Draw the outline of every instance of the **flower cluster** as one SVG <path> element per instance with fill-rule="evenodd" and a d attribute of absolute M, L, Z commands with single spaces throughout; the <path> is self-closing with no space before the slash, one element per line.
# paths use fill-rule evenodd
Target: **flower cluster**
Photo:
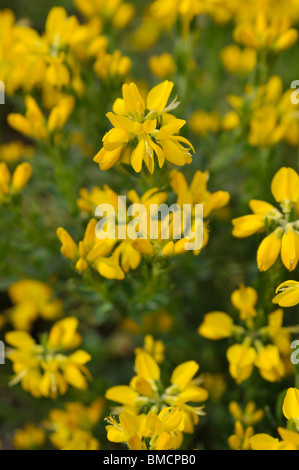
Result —
<path fill-rule="evenodd" d="M 123 97 L 116 100 L 113 107 L 113 112 L 108 113 L 107 116 L 114 128 L 103 137 L 103 147 L 98 154 L 94 157 L 94 161 L 98 163 L 101 170 L 106 170 L 112 167 L 119 159 L 130 162 L 135 172 L 140 173 L 144 162 L 150 172 L 154 173 L 155 157 L 161 169 L 166 160 L 181 167 L 192 161 L 190 150 L 194 150 L 191 143 L 185 138 L 177 134 L 186 122 L 175 117 L 168 113 L 179 105 L 176 99 L 167 105 L 174 84 L 166 80 L 152 89 L 144 100 L 135 83 L 124 84 L 122 91 Z"/>
<path fill-rule="evenodd" d="M 260 271 L 266 271 L 275 263 L 279 255 L 284 265 L 289 271 L 293 271 L 297 266 L 299 259 L 299 225 L 298 220 L 299 214 L 298 210 L 299 194 L 299 176 L 297 172 L 291 168 L 282 167 L 273 178 L 271 186 L 271 191 L 276 202 L 280 204 L 280 210 L 274 206 L 266 202 L 257 200 L 251 200 L 249 204 L 253 214 L 237 218 L 232 221 L 234 226 L 233 235 L 239 238 L 247 237 L 255 233 L 266 231 L 267 236 L 263 240 L 260 245 L 257 252 L 257 263 Z"/>
<path fill-rule="evenodd" d="M 258 294 L 254 288 L 242 286 L 231 294 L 231 301 L 233 305 L 239 312 L 239 318 L 241 322 L 235 323 L 231 315 L 224 312 L 213 312 L 207 313 L 198 329 L 199 335 L 212 340 L 219 340 L 225 338 L 232 338 L 236 343 L 229 347 L 226 353 L 229 364 L 229 372 L 238 384 L 245 381 L 252 375 L 255 366 L 258 370 L 263 379 L 270 382 L 280 381 L 291 370 L 290 355 L 290 342 L 291 332 L 298 332 L 298 326 L 283 327 L 283 309 L 278 309 L 267 315 L 267 324 L 261 325 L 260 319 L 265 313 L 255 307 L 258 301 Z"/>
<path fill-rule="evenodd" d="M 136 349 L 135 368 L 136 375 L 131 379 L 129 386 L 121 385 L 112 387 L 106 391 L 106 398 L 119 404 L 112 412 L 112 414 L 119 414 L 119 422 L 113 417 L 106 418 L 109 423 L 107 427 L 108 439 L 113 442 L 126 442 L 130 449 L 139 450 L 166 450 L 179 448 L 182 442 L 182 433 L 193 433 L 194 427 L 198 422 L 200 416 L 204 414 L 202 405 L 194 407 L 193 403 L 200 403 L 206 401 L 209 393 L 200 385 L 200 378 L 194 379 L 200 366 L 194 361 L 189 361 L 181 364 L 174 369 L 171 375 L 169 386 L 165 387 L 162 381 L 160 368 L 153 356 L 144 349 Z M 150 438 L 148 448 L 146 444 L 146 438 Z"/>
<path fill-rule="evenodd" d="M 7 333 L 5 337 L 7 343 L 12 347 L 8 352 L 7 356 L 13 364 L 14 375 L 11 380 L 11 386 L 21 382 L 23 389 L 29 392 L 35 397 L 49 397 L 54 399 L 60 394 L 65 394 L 70 385 L 84 391 L 87 387 L 87 379 L 91 380 L 90 373 L 84 365 L 92 359 L 86 351 L 78 349 L 69 355 L 64 354 L 68 351 L 76 349 L 80 344 L 82 340 L 81 336 L 77 331 L 78 322 L 76 318 L 69 317 L 56 322 L 50 331 L 48 335 L 44 335 L 41 339 L 41 343 L 38 345 L 28 332 L 15 330 Z"/>

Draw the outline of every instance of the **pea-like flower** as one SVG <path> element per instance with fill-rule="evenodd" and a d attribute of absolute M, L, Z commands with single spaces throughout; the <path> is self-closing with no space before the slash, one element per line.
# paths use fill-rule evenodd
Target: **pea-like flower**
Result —
<path fill-rule="evenodd" d="M 50 433 L 50 441 L 57 449 L 66 450 L 98 450 L 100 445 L 99 441 L 93 436 L 92 432 L 98 423 L 102 415 L 104 406 L 104 400 L 100 398 L 91 403 L 90 406 L 85 406 L 79 402 L 70 402 L 66 403 L 64 409 L 56 408 L 51 410 L 45 423 L 45 427 Z"/>
<path fill-rule="evenodd" d="M 12 200 L 13 196 L 20 193 L 27 184 L 31 177 L 32 173 L 32 169 L 31 165 L 27 162 L 20 163 L 16 168 L 12 175 L 6 163 L 4 162 L 0 162 L 0 205 L 3 204 L 8 203 Z"/>
<path fill-rule="evenodd" d="M 233 339 L 234 343 L 227 350 L 226 354 L 229 365 L 229 372 L 237 383 L 241 383 L 250 377 L 255 367 L 257 367 L 262 378 L 267 381 L 272 382 L 280 381 L 288 372 L 291 367 L 289 354 L 291 333 L 297 331 L 298 325 L 283 327 L 283 309 L 278 309 L 269 314 L 266 325 L 260 324 L 264 313 L 260 308 L 256 308 L 258 297 L 255 289 L 241 285 L 239 289 L 235 290 L 231 296 L 232 305 L 239 310 L 240 323 L 235 322 L 232 316 L 225 312 L 217 311 L 207 313 L 198 329 L 199 335 L 211 340 L 221 340 L 227 338 Z"/>
<path fill-rule="evenodd" d="M 194 150 L 190 142 L 183 137 L 178 135 L 180 130 L 186 122 L 175 117 L 168 113 L 179 105 L 175 99 L 169 106 L 166 106 L 173 87 L 173 83 L 166 80 L 149 91 L 145 102 L 135 83 L 124 84 L 122 90 L 123 98 L 115 101 L 113 108 L 114 113 L 110 112 L 106 115 L 114 127 L 103 137 L 103 147 L 94 158 L 102 171 L 111 168 L 128 150 L 131 164 L 136 173 L 141 173 L 143 161 L 150 172 L 154 173 L 155 156 L 160 168 L 164 165 L 166 159 L 175 165 L 182 166 L 192 161 L 190 149 Z"/>
<path fill-rule="evenodd" d="M 194 361 L 188 361 L 177 366 L 172 373 L 170 380 L 171 384 L 167 387 L 162 384 L 160 368 L 154 358 L 148 353 L 141 349 L 136 349 L 135 368 L 136 374 L 131 380 L 129 386 L 122 385 L 113 387 L 107 390 L 106 394 L 106 398 L 121 405 L 114 409 L 114 414 L 118 414 L 122 412 L 127 412 L 138 416 L 146 410 L 156 414 L 168 407 L 180 410 L 181 416 L 179 430 L 186 433 L 193 433 L 194 427 L 199 422 L 199 416 L 204 414 L 202 405 L 198 406 L 194 406 L 194 404 L 206 401 L 208 397 L 208 393 L 204 388 L 200 386 L 200 379 L 193 378 L 199 369 L 199 365 Z"/>
<path fill-rule="evenodd" d="M 259 246 L 257 253 L 257 264 L 260 271 L 266 271 L 273 266 L 280 254 L 283 265 L 290 271 L 293 271 L 297 266 L 299 259 L 299 175 L 294 169 L 290 168 L 282 167 L 275 175 L 272 181 L 271 190 L 276 202 L 280 204 L 280 210 L 266 202 L 258 200 L 251 200 L 249 204 L 254 214 L 243 216 L 232 220 L 234 228 L 232 234 L 238 238 L 244 238 L 256 233 L 266 232 L 266 236 Z"/>
<path fill-rule="evenodd" d="M 253 450 L 299 450 L 299 424 L 298 420 L 299 414 L 299 391 L 297 387 L 292 387 L 287 390 L 282 406 L 282 411 L 287 421 L 287 428 L 283 428 L 282 426 L 278 427 L 277 431 L 281 439 L 272 436 L 264 433 L 254 435 L 250 439 L 250 445 Z"/>
<path fill-rule="evenodd" d="M 299 304 L 299 282 L 291 280 L 290 281 L 286 281 L 279 285 L 276 290 L 276 294 L 277 294 L 273 299 L 273 303 L 277 304 L 283 307 L 290 307 Z"/>
<path fill-rule="evenodd" d="M 71 317 L 59 321 L 53 325 L 48 335 L 42 336 L 40 344 L 35 341 L 27 331 L 12 331 L 7 333 L 5 337 L 6 341 L 12 348 L 8 351 L 7 356 L 13 364 L 14 376 L 10 381 L 10 385 L 14 385 L 20 382 L 24 390 L 31 393 L 36 398 L 42 397 L 55 398 L 59 395 L 65 394 L 70 385 L 81 390 L 86 390 L 88 385 L 87 379 L 91 379 L 90 374 L 85 364 L 91 360 L 91 356 L 85 351 L 79 349 L 68 355 L 64 354 L 68 351 L 76 349 L 82 340 L 81 336 L 77 331 L 78 319 Z"/>

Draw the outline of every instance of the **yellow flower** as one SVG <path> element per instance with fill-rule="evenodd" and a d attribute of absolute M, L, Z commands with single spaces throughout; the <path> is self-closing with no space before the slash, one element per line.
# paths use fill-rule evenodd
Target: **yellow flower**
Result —
<path fill-rule="evenodd" d="M 277 289 L 276 290 L 276 295 L 273 300 L 273 303 L 276 303 L 283 307 L 290 307 L 298 304 L 299 302 L 299 282 L 290 280 L 291 281 L 286 281 L 279 285 Z"/>
<path fill-rule="evenodd" d="M 175 63 L 171 54 L 167 53 L 164 53 L 159 56 L 157 55 L 151 56 L 148 62 L 149 64 L 150 69 L 154 75 L 160 79 L 164 79 L 172 77 L 175 73 L 176 71 L 176 67 Z"/>
<path fill-rule="evenodd" d="M 120 403 L 123 406 L 115 408 L 117 412 L 127 411 L 138 416 L 143 408 L 156 413 L 168 407 L 173 407 L 179 409 L 182 414 L 180 428 L 181 432 L 192 433 L 199 420 L 199 416 L 203 414 L 203 406 L 194 406 L 193 404 L 200 403 L 207 400 L 208 396 L 208 392 L 202 387 L 198 385 L 200 381 L 194 377 L 200 366 L 194 361 L 189 361 L 181 364 L 175 368 L 171 376 L 171 384 L 166 388 L 162 386 L 160 379 L 161 374 L 159 366 L 152 356 L 146 352 L 138 350 L 136 355 L 135 362 L 135 367 L 136 375 L 130 380 L 130 386 L 115 386 L 107 390 L 106 395 L 107 399 Z"/>
<path fill-rule="evenodd" d="M 242 423 L 246 426 L 252 426 L 262 420 L 264 416 L 264 411 L 260 409 L 256 410 L 256 404 L 252 401 L 248 402 L 244 410 L 244 412 L 236 401 L 229 402 L 229 411 L 236 421 L 240 421 Z"/>
<path fill-rule="evenodd" d="M 110 424 L 106 427 L 108 440 L 114 442 L 125 442 L 131 450 L 174 450 L 179 448 L 182 442 L 182 435 L 178 428 L 182 419 L 180 411 L 174 408 L 169 407 L 164 409 L 157 415 L 150 411 L 147 415 L 136 416 L 124 411 L 119 416 L 119 423 L 111 417 L 105 419 Z"/>
<path fill-rule="evenodd" d="M 104 402 L 102 398 L 95 400 L 88 408 L 79 402 L 66 403 L 65 408 L 63 409 L 54 409 L 50 411 L 48 419 L 46 423 L 46 427 L 50 432 L 50 439 L 52 443 L 57 449 L 66 450 L 99 450 L 99 441 L 92 435 L 92 431 L 98 423 L 103 412 Z"/>
<path fill-rule="evenodd" d="M 111 416 L 105 418 L 108 424 L 106 427 L 107 435 L 107 439 L 111 442 L 123 443 L 127 443 L 129 450 L 147 450 L 146 444 L 142 441 L 143 435 L 144 422 L 146 418 L 144 415 L 136 416 L 126 411 L 124 411 L 119 414 L 119 423 L 115 418 Z"/>
<path fill-rule="evenodd" d="M 64 127 L 75 105 L 75 99 L 71 96 L 63 96 L 59 101 L 56 106 L 54 106 L 50 113 L 47 122 L 43 113 L 35 100 L 32 96 L 28 95 L 25 98 L 26 112 L 24 117 L 22 114 L 10 113 L 7 118 L 9 125 L 17 131 L 31 138 L 41 140 L 47 139 L 48 135 Z"/>
<path fill-rule="evenodd" d="M 230 316 L 223 312 L 210 312 L 204 316 L 203 322 L 198 329 L 198 333 L 202 336 L 209 339 L 216 340 L 229 337 L 232 335 L 233 329 L 233 325 L 234 327 L 233 321 Z"/>
<path fill-rule="evenodd" d="M 250 445 L 253 450 L 276 450 L 279 444 L 279 439 L 278 439 L 266 434 L 256 434 L 250 438 Z"/>
<path fill-rule="evenodd" d="M 289 89 L 283 92 L 283 82 L 280 76 L 276 75 L 269 78 L 268 82 L 255 88 L 251 85 L 246 85 L 245 90 L 245 96 L 228 95 L 227 99 L 233 110 L 223 117 L 222 128 L 228 131 L 236 129 L 239 126 L 249 126 L 248 141 L 250 146 L 262 148 L 276 146 L 279 142 L 284 141 L 293 146 L 298 146 L 299 138 L 299 130 L 297 113 L 298 105 L 293 104 L 291 97 L 292 90 Z"/>
<path fill-rule="evenodd" d="M 116 240 L 111 239 L 101 240 L 96 237 L 96 231 L 97 219 L 91 219 L 87 226 L 83 240 L 77 245 L 67 231 L 61 227 L 57 229 L 57 235 L 62 245 L 61 248 L 61 253 L 67 258 L 73 261 L 75 265 L 75 267 L 80 273 L 88 270 L 89 266 L 96 270 L 100 274 L 104 277 L 110 279 L 124 279 L 124 274 L 117 261 L 115 256 L 108 257 L 112 250 Z"/>
<path fill-rule="evenodd" d="M 29 145 L 25 145 L 23 142 L 15 140 L 6 144 L 0 145 L 0 161 L 4 161 L 8 164 L 17 162 L 22 158 L 31 158 L 34 153 L 34 148 Z"/>
<path fill-rule="evenodd" d="M 299 175 L 295 170 L 291 168 L 283 167 L 277 172 L 273 178 L 271 185 L 271 190 L 276 202 L 281 203 L 285 210 L 290 209 L 289 204 L 298 202 L 299 196 Z"/>
<path fill-rule="evenodd" d="M 76 318 L 68 317 L 54 324 L 49 333 L 48 337 L 43 338 L 41 344 L 37 344 L 30 334 L 24 331 L 12 331 L 7 333 L 5 337 L 8 344 L 12 346 L 12 349 L 8 351 L 7 357 L 13 362 L 13 369 L 15 374 L 10 383 L 14 385 L 20 382 L 24 390 L 29 392 L 36 398 L 42 397 L 56 398 L 59 394 L 64 395 L 70 385 L 81 390 L 87 389 L 87 382 L 86 377 L 90 379 L 90 375 L 88 370 L 84 365 L 91 360 L 90 355 L 83 350 L 77 350 L 67 356 L 63 352 L 74 349 L 81 343 L 81 337 L 77 331 L 78 321 Z"/>
<path fill-rule="evenodd" d="M 260 271 L 267 271 L 276 261 L 280 253 L 281 249 L 281 240 L 282 230 L 279 228 L 263 239 L 263 241 L 261 242 L 257 251 L 257 264 Z"/>
<path fill-rule="evenodd" d="M 118 210 L 118 194 L 113 191 L 108 185 L 104 185 L 103 189 L 97 186 L 92 187 L 90 191 L 85 188 L 80 188 L 80 196 L 77 201 L 77 205 L 80 210 L 89 214 L 93 215 L 98 205 L 103 204 L 108 204 L 112 205 L 116 213 Z"/>
<path fill-rule="evenodd" d="M 57 298 L 53 298 L 53 290 L 49 285 L 33 279 L 24 279 L 9 285 L 8 293 L 14 306 L 9 310 L 10 318 L 14 327 L 19 330 L 30 330 L 33 323 L 39 316 L 47 320 L 56 320 L 62 313 L 62 301 Z"/>
<path fill-rule="evenodd" d="M 251 425 L 244 430 L 244 428 L 241 422 L 237 420 L 235 423 L 235 433 L 228 438 L 228 443 L 231 448 L 235 450 L 248 450 L 250 447 L 250 439 L 253 435 L 254 434 L 254 430 Z"/>
<path fill-rule="evenodd" d="M 291 387 L 290 389 L 289 387 L 285 396 L 282 409 L 283 411 L 284 416 L 289 420 L 294 420 L 298 425 L 299 421 L 299 391 L 297 388 Z"/>
<path fill-rule="evenodd" d="M 234 306 L 236 308 L 240 311 L 240 318 L 243 320 L 254 317 L 256 316 L 256 312 L 255 308 L 254 308 L 257 302 L 258 297 L 257 293 L 255 289 L 251 287 L 246 287 L 242 284 L 239 289 L 235 290 L 231 295 L 231 302 Z"/>
<path fill-rule="evenodd" d="M 298 40 L 298 31 L 294 28 L 290 28 L 290 23 L 288 18 L 284 17 L 280 19 L 270 20 L 268 19 L 263 11 L 260 11 L 256 16 L 253 21 L 241 22 L 235 27 L 234 34 L 234 39 L 238 42 L 249 47 L 259 50 L 264 49 L 272 50 L 274 52 L 278 52 L 291 47 Z"/>
<path fill-rule="evenodd" d="M 298 222 L 299 214 L 298 210 L 299 192 L 299 176 L 296 171 L 291 168 L 283 167 L 272 177 L 271 190 L 275 199 L 280 205 L 281 211 L 270 204 L 263 201 L 253 200 L 250 201 L 250 206 L 254 214 L 240 217 L 232 220 L 234 228 L 232 234 L 238 238 L 243 238 L 259 232 L 265 231 L 270 232 L 263 240 L 260 245 L 257 252 L 257 263 L 260 271 L 266 271 L 275 263 L 280 253 L 283 264 L 289 271 L 293 271 L 297 266 L 299 259 L 299 239 Z"/>
<path fill-rule="evenodd" d="M 31 423 L 27 423 L 23 429 L 17 429 L 14 433 L 13 441 L 13 445 L 16 449 L 21 450 L 34 450 L 39 448 L 44 445 L 46 438 L 45 430 Z"/>
<path fill-rule="evenodd" d="M 103 0 L 74 0 L 75 6 L 84 16 L 88 18 L 99 17 L 103 21 L 112 21 L 113 25 L 119 28 L 123 28 L 127 26 L 133 18 L 135 14 L 135 8 L 133 4 L 122 0 L 111 0 L 108 4 Z"/>
<path fill-rule="evenodd" d="M 255 360 L 255 364 L 258 368 L 261 375 L 264 379 L 270 382 L 275 382 L 281 380 L 285 373 L 285 368 L 283 362 L 280 357 L 278 346 L 269 344 L 268 346 L 262 347 L 258 352 Z"/>
<path fill-rule="evenodd" d="M 268 325 L 265 329 L 273 343 L 277 346 L 280 352 L 283 356 L 288 357 L 290 350 L 290 332 L 287 327 L 283 327 L 283 309 L 278 309 L 268 315 Z"/>
<path fill-rule="evenodd" d="M 30 164 L 26 162 L 19 164 L 16 168 L 12 175 L 11 174 L 5 162 L 0 162 L 0 203 L 6 203 L 10 202 L 13 196 L 21 192 L 22 190 L 27 184 L 31 177 L 32 172 L 32 168 Z"/>
<path fill-rule="evenodd" d="M 174 450 L 179 448 L 182 442 L 182 434 L 179 429 L 182 418 L 181 412 L 174 408 L 169 407 L 164 409 L 157 415 L 150 411 L 147 415 L 136 416 L 124 411 L 119 416 L 119 424 L 113 416 L 105 419 L 110 424 L 106 427 L 108 440 L 114 442 L 122 442 L 127 444 L 129 449 L 134 450 Z"/>
<path fill-rule="evenodd" d="M 106 170 L 112 167 L 119 159 L 125 150 L 129 148 L 131 153 L 131 165 L 138 174 L 142 169 L 143 161 L 152 174 L 154 170 L 154 158 L 156 154 L 160 168 L 164 165 L 165 159 L 174 164 L 181 166 L 192 161 L 189 151 L 193 147 L 188 140 L 178 135 L 179 130 L 184 126 L 185 122 L 167 113 L 178 106 L 175 100 L 167 108 L 167 103 L 173 87 L 173 82 L 165 81 L 152 89 L 148 94 L 145 103 L 135 83 L 124 84 L 122 90 L 123 98 L 115 101 L 113 108 L 114 113 L 110 112 L 106 115 L 114 127 L 103 137 L 103 147 L 93 159 L 99 164 L 100 169 Z M 187 144 L 186 149 L 181 143 Z"/>
<path fill-rule="evenodd" d="M 235 380 L 240 383 L 249 378 L 253 370 L 254 366 L 258 367 L 261 376 L 266 380 L 271 382 L 278 381 L 288 372 L 288 368 L 291 364 L 289 359 L 291 331 L 296 331 L 297 326 L 291 327 L 283 327 L 283 309 L 278 309 L 268 315 L 268 324 L 262 327 L 260 321 L 261 317 L 260 310 L 255 310 L 255 306 L 257 302 L 257 292 L 252 288 L 248 288 L 242 285 L 240 289 L 233 292 L 231 298 L 232 303 L 240 312 L 240 318 L 245 326 L 235 324 L 230 316 L 223 312 L 212 312 L 206 315 L 203 322 L 198 329 L 199 334 L 209 339 L 216 340 L 228 337 L 233 337 L 237 343 L 229 347 L 226 354 L 229 362 L 229 369 L 230 373 Z"/>
<path fill-rule="evenodd" d="M 94 64 L 94 70 L 99 77 L 103 79 L 110 79 L 116 76 L 121 77 L 125 77 L 130 71 L 132 66 L 132 62 L 130 58 L 126 56 L 123 56 L 119 50 L 115 50 L 112 54 L 108 54 L 105 50 L 98 53 Z"/>
<path fill-rule="evenodd" d="M 239 384 L 249 378 L 252 373 L 254 366 L 257 354 L 255 348 L 244 343 L 245 344 L 236 344 L 228 348 L 227 353 L 227 358 L 229 362 L 229 370 L 231 375 L 236 381 Z"/>
<path fill-rule="evenodd" d="M 253 450 L 299 450 L 299 437 L 298 433 L 290 430 L 279 427 L 278 432 L 282 439 L 281 441 L 277 438 L 273 438 L 272 436 L 265 434 L 257 434 L 250 439 L 250 445 Z"/>
<path fill-rule="evenodd" d="M 159 340 L 155 341 L 153 337 L 150 335 L 146 335 L 144 339 L 144 348 L 136 348 L 135 350 L 135 354 L 137 354 L 144 351 L 150 354 L 154 358 L 157 363 L 162 363 L 164 360 L 164 355 L 165 347 L 162 341 Z"/>
<path fill-rule="evenodd" d="M 233 44 L 222 49 L 220 56 L 223 64 L 226 70 L 232 74 L 248 74 L 255 68 L 257 61 L 257 54 L 255 49 L 251 48 L 246 48 L 242 51 L 237 45 Z"/>
<path fill-rule="evenodd" d="M 220 127 L 220 115 L 216 112 L 211 112 L 209 113 L 203 110 L 199 110 L 192 113 L 189 120 L 189 126 L 193 133 L 197 135 L 206 135 L 210 132 L 217 133 Z"/>

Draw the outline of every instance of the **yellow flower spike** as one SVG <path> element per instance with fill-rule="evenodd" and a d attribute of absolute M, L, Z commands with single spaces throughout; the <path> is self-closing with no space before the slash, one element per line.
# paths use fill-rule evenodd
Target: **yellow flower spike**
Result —
<path fill-rule="evenodd" d="M 283 411 L 284 416 L 289 420 L 294 420 L 295 422 L 299 420 L 299 391 L 297 388 L 291 387 L 290 389 L 289 387 L 285 396 L 282 409 Z"/>
<path fill-rule="evenodd" d="M 171 379 L 171 383 L 176 385 L 180 390 L 184 390 L 189 383 L 190 383 L 194 376 L 197 372 L 199 368 L 199 365 L 194 361 L 188 361 L 186 362 L 181 364 L 175 368 L 172 374 Z"/>
<path fill-rule="evenodd" d="M 26 162 L 24 162 L 17 166 L 17 167 L 13 174 L 12 179 L 12 187 L 14 191 L 18 192 L 22 190 L 23 188 L 28 182 L 31 177 L 32 173 L 32 168 L 30 164 Z"/>
<path fill-rule="evenodd" d="M 265 238 L 263 240 L 259 246 L 257 253 L 257 263 L 259 271 L 267 271 L 276 261 L 280 253 L 281 247 L 281 241 L 282 229 L 277 229 Z"/>
<path fill-rule="evenodd" d="M 271 190 L 274 197 L 276 201 L 280 203 L 282 202 L 286 203 L 291 202 L 297 202 L 299 198 L 299 176 L 297 172 L 292 168 L 282 167 L 275 175 L 272 181 L 271 186 Z"/>
<path fill-rule="evenodd" d="M 281 258 L 284 265 L 289 271 L 293 271 L 296 267 L 298 263 L 299 259 L 299 232 L 295 232 L 291 224 L 287 224 L 285 231 L 282 237 L 281 248 Z M 299 184 L 299 178 L 298 181 Z"/>
<path fill-rule="evenodd" d="M 299 304 L 299 282 L 290 280 L 291 281 L 286 281 L 279 285 L 277 289 L 276 288 L 276 293 L 277 295 L 272 299 L 273 303 L 277 304 L 283 307 L 290 307 Z"/>
<path fill-rule="evenodd" d="M 233 329 L 233 321 L 230 316 L 223 312 L 210 312 L 204 316 L 203 323 L 199 327 L 197 331 L 202 336 L 209 339 L 216 340 L 229 337 L 232 335 Z"/>

